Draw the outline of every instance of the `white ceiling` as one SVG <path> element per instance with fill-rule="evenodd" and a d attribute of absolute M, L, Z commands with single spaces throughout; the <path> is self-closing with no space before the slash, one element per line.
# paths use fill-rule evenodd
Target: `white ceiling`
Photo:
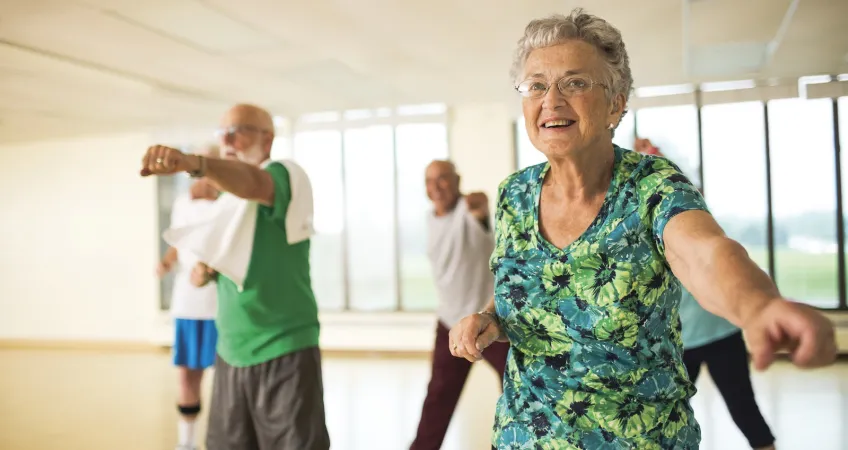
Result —
<path fill-rule="evenodd" d="M 246 101 L 265 105 L 277 115 L 294 116 L 307 112 L 433 102 L 510 101 L 513 95 L 508 73 L 513 46 L 529 20 L 555 12 L 568 12 L 578 1 L 471 1 L 319 0 L 285 2 L 278 0 L 0 0 L 0 143 L 80 134 L 213 124 L 229 104 Z M 792 0 L 688 0 L 592 0 L 589 12 L 602 16 L 623 30 L 637 86 L 756 77 L 781 77 L 848 72 L 848 0 L 798 0 L 794 9 Z"/>

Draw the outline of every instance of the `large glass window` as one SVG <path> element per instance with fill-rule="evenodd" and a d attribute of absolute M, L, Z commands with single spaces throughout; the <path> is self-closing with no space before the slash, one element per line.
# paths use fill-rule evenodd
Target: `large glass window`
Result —
<path fill-rule="evenodd" d="M 271 150 L 271 159 L 274 160 L 290 159 L 293 158 L 293 151 L 292 144 L 291 140 L 289 136 L 278 136 L 274 138 Z"/>
<path fill-rule="evenodd" d="M 613 142 L 620 147 L 631 150 L 633 149 L 635 134 L 635 116 L 636 112 L 630 109 L 621 120 L 615 131 Z"/>
<path fill-rule="evenodd" d="M 313 183 L 316 233 L 312 243 L 312 277 L 317 299 L 322 310 L 390 311 L 398 309 L 413 311 L 434 310 L 437 300 L 426 250 L 427 242 L 426 216 L 431 207 L 425 191 L 424 174 L 426 167 L 433 159 L 448 159 L 447 127 L 444 122 L 444 106 L 425 105 L 393 109 L 353 110 L 309 116 L 298 120 L 293 138 L 294 158 L 307 170 Z M 284 144 L 276 143 L 278 155 L 284 155 Z"/>
<path fill-rule="evenodd" d="M 704 106 L 702 112 L 703 156 L 705 197 L 713 215 L 729 236 L 744 245 L 753 259 L 763 270 L 768 271 L 768 241 L 767 228 L 768 206 L 768 187 L 766 175 L 765 140 L 765 124 L 763 104 L 759 102 L 747 102 Z"/>
<path fill-rule="evenodd" d="M 422 123 L 420 124 L 404 124 L 396 127 L 396 156 L 397 160 L 399 237 L 401 292 L 402 308 L 406 310 L 421 310 L 434 309 L 436 304 L 436 292 L 427 255 L 426 224 L 427 214 L 432 208 L 426 196 L 424 177 L 426 167 L 433 159 L 448 159 L 447 135 L 446 126 L 438 123 Z"/>
<path fill-rule="evenodd" d="M 395 216 L 395 176 L 393 130 L 388 124 L 349 129 L 344 132 L 344 158 L 346 215 L 348 227 L 347 263 L 349 272 L 349 286 L 350 308 L 360 310 L 392 310 L 397 306 Z"/>
<path fill-rule="evenodd" d="M 171 219 L 173 211 L 173 206 L 179 196 L 187 195 L 193 180 L 185 174 L 178 174 L 168 177 L 155 177 L 157 190 L 159 236 L 171 226 Z M 160 293 L 160 310 L 165 311 L 170 309 L 172 301 L 172 294 L 175 275 L 175 271 L 171 271 L 161 278 L 159 283 Z M 164 257 L 170 246 L 163 239 L 159 239 L 160 259 Z M 192 146 L 184 146 L 172 145 L 177 148 L 182 147 L 182 151 L 189 152 L 193 150 Z"/>
<path fill-rule="evenodd" d="M 697 110 L 695 105 L 674 106 L 639 109 L 636 114 L 637 137 L 650 139 L 653 144 L 667 157 L 679 166 L 684 173 L 696 186 L 700 186 L 699 168 Z"/>
<path fill-rule="evenodd" d="M 333 130 L 299 132 L 294 139 L 294 158 L 308 174 L 313 188 L 314 208 L 314 225 L 317 233 L 311 240 L 311 275 L 317 302 L 322 309 L 337 310 L 344 307 L 343 234 L 344 221 L 343 212 L 342 159 L 341 132 Z"/>
<path fill-rule="evenodd" d="M 838 307 L 835 166 L 833 135 L 832 104 L 830 99 L 807 100 L 797 98 L 769 101 L 769 118 L 775 245 L 776 281 L 784 296 L 819 307 L 830 308 Z"/>
<path fill-rule="evenodd" d="M 526 129 L 524 116 L 522 116 L 516 121 L 515 125 L 516 145 L 517 169 L 520 170 L 540 163 L 546 161 L 545 155 L 534 146 L 530 140 Z"/>

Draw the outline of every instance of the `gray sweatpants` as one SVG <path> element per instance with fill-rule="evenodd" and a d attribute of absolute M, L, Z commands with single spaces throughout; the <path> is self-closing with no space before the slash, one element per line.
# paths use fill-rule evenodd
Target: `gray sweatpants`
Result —
<path fill-rule="evenodd" d="M 329 437 L 325 422 L 320 350 L 316 347 L 294 352 L 255 366 L 243 367 L 233 367 L 218 357 L 215 364 L 213 389 L 206 444 L 207 450 L 328 450 L 330 446 Z"/>

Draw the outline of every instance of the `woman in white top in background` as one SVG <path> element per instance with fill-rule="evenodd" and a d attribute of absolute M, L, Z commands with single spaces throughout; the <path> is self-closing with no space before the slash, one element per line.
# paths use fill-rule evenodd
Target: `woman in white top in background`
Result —
<path fill-rule="evenodd" d="M 172 269 L 176 269 L 171 304 L 171 313 L 175 320 L 174 365 L 178 367 L 179 379 L 178 410 L 180 414 L 177 450 L 195 450 L 195 420 L 201 409 L 200 387 L 204 370 L 214 364 L 216 354 L 217 332 L 215 321 L 217 309 L 217 288 L 204 264 L 193 255 L 183 252 L 179 254 L 175 248 L 170 247 L 156 270 L 160 278 Z M 187 225 L 207 214 L 220 192 L 205 179 L 199 179 L 192 184 L 189 192 L 179 196 L 173 205 L 171 219 L 171 226 Z M 217 147 L 206 147 L 205 156 L 218 157 Z"/>

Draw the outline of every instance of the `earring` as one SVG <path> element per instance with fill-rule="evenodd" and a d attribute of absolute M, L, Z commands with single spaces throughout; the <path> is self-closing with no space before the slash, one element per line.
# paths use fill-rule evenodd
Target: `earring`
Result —
<path fill-rule="evenodd" d="M 611 130 L 615 129 L 614 128 L 614 124 L 612 123 L 611 123 L 608 125 L 608 129 Z"/>

